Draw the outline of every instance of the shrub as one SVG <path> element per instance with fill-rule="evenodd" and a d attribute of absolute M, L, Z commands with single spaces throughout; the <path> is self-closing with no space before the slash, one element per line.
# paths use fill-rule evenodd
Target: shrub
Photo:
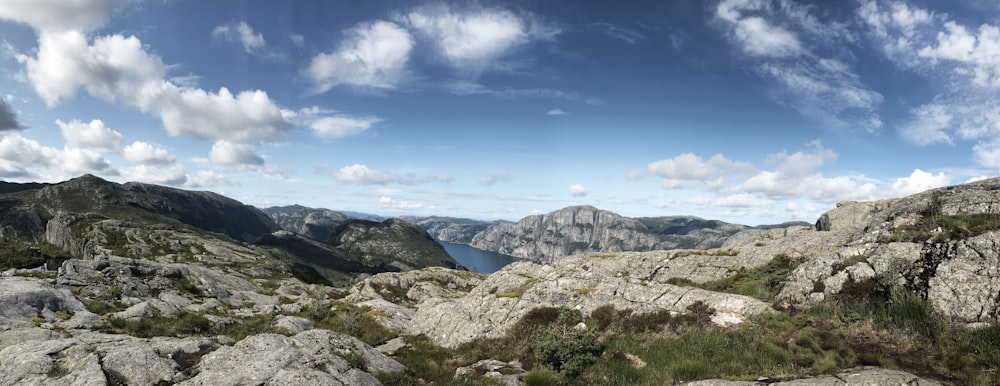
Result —
<path fill-rule="evenodd" d="M 598 340 L 597 330 L 592 327 L 577 327 L 582 321 L 582 317 L 579 311 L 564 307 L 559 310 L 558 316 L 555 322 L 537 330 L 531 337 L 531 348 L 539 363 L 543 364 L 570 377 L 574 377 L 584 371 L 600 357 L 604 349 L 602 344 Z"/>

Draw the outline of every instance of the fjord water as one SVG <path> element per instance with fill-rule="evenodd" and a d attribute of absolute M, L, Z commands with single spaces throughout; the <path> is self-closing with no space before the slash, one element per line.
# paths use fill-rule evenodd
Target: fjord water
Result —
<path fill-rule="evenodd" d="M 463 244 L 459 244 L 439 241 L 449 255 L 454 259 L 470 270 L 488 274 L 493 273 L 507 265 L 520 259 L 507 255 L 489 251 L 482 250 Z"/>

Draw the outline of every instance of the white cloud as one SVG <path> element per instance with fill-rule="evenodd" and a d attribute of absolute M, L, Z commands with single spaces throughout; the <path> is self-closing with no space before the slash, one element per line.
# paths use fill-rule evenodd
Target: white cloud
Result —
<path fill-rule="evenodd" d="M 140 141 L 136 141 L 125 147 L 123 151 L 123 156 L 131 163 L 143 165 L 163 165 L 175 162 L 177 159 L 166 150 L 145 142 Z"/>
<path fill-rule="evenodd" d="M 553 116 L 559 116 L 564 115 L 567 113 L 566 112 L 560 109 L 552 109 L 548 111 L 547 110 L 546 115 Z"/>
<path fill-rule="evenodd" d="M 737 208 L 765 208 L 773 205 L 774 201 L 746 193 L 738 193 L 721 197 L 720 197 L 712 201 L 712 205 L 720 207 Z"/>
<path fill-rule="evenodd" d="M 569 192 L 570 195 L 576 197 L 585 197 L 590 191 L 583 186 L 579 184 L 570 185 Z"/>
<path fill-rule="evenodd" d="M 178 163 L 170 163 L 168 164 L 142 164 L 131 167 L 121 168 L 121 175 L 125 180 L 130 181 L 175 186 L 179 186 L 185 184 L 188 180 L 184 166 Z"/>
<path fill-rule="evenodd" d="M 834 151 L 824 148 L 819 140 L 814 140 L 809 145 L 814 150 L 811 152 L 804 152 L 800 151 L 790 155 L 785 151 L 767 156 L 767 163 L 776 165 L 777 171 L 788 178 L 795 178 L 804 177 L 813 173 L 825 163 L 836 159 L 837 155 Z"/>
<path fill-rule="evenodd" d="M 98 119 L 93 120 L 87 124 L 75 119 L 68 123 L 58 120 L 55 122 L 60 128 L 63 136 L 68 147 L 81 148 L 104 153 L 116 153 L 121 149 L 122 134 L 105 126 L 104 122 Z"/>
<path fill-rule="evenodd" d="M 598 97 L 586 97 L 579 93 L 574 91 L 566 91 L 544 88 L 531 88 L 527 89 L 511 88 L 490 88 L 478 83 L 465 81 L 447 82 L 442 87 L 452 94 L 460 96 L 483 95 L 487 95 L 505 99 L 526 98 L 541 98 L 562 99 L 577 102 L 581 102 L 590 105 L 600 105 L 604 103 Z"/>
<path fill-rule="evenodd" d="M 339 85 L 379 89 L 393 89 L 407 77 L 406 67 L 414 42 L 409 32 L 392 22 L 379 20 L 374 22 L 360 24 L 346 32 L 347 37 L 336 51 L 329 53 L 321 53 L 312 58 L 309 65 L 304 71 L 305 77 L 312 82 L 318 92 L 324 92 Z"/>
<path fill-rule="evenodd" d="M 100 26 L 107 22 L 111 3 L 121 1 L 107 0 L 0 0 L 0 18 L 11 20 L 28 24 L 37 30 L 66 30 L 75 29 L 86 30 Z"/>
<path fill-rule="evenodd" d="M 647 39 L 645 35 L 633 29 L 605 22 L 598 22 L 590 25 L 590 26 L 599 30 L 609 36 L 630 44 L 636 44 Z"/>
<path fill-rule="evenodd" d="M 491 186 L 498 182 L 505 182 L 510 179 L 510 175 L 505 172 L 501 173 L 496 173 L 485 175 L 480 177 L 478 181 L 480 185 L 487 186 Z"/>
<path fill-rule="evenodd" d="M 394 208 L 392 209 L 413 210 L 420 209 L 424 206 L 419 203 L 415 203 L 394 199 L 390 197 L 386 196 L 381 196 L 377 201 L 382 209 Z"/>
<path fill-rule="evenodd" d="M 252 53 L 262 49 L 266 46 L 266 42 L 261 33 L 257 33 L 245 22 L 241 22 L 236 24 L 229 24 L 217 26 L 212 30 L 211 35 L 214 38 L 234 42 L 239 42 L 247 53 Z"/>
<path fill-rule="evenodd" d="M 882 121 L 877 112 L 884 97 L 863 84 L 851 68 L 850 62 L 856 59 L 850 53 L 850 46 L 856 44 L 854 34 L 842 23 L 813 16 L 811 7 L 787 0 L 764 1 L 756 0 L 724 0 L 716 7 L 715 14 L 727 36 L 734 46 L 743 53 L 751 68 L 764 78 L 777 82 L 779 92 L 772 93 L 779 103 L 790 105 L 802 114 L 833 128 L 848 130 L 862 129 L 871 133 L 881 128 Z"/>
<path fill-rule="evenodd" d="M 15 133 L 0 136 L 0 172 L 5 177 L 25 177 L 35 175 L 35 171 L 56 165 L 62 153 L 57 149 L 43 146 L 37 142 Z"/>
<path fill-rule="evenodd" d="M 386 173 L 377 170 L 371 169 L 365 165 L 361 164 L 353 164 L 355 165 L 346 166 L 333 173 L 333 177 L 339 182 L 364 185 L 383 185 L 393 182 L 392 177 Z"/>
<path fill-rule="evenodd" d="M 688 181 L 699 181 L 706 182 L 717 179 L 722 173 L 733 171 L 737 172 L 746 171 L 751 168 L 748 164 L 731 161 L 722 155 L 718 154 L 707 160 L 691 153 L 685 153 L 670 159 L 660 160 L 650 163 L 644 171 L 631 171 L 628 175 L 628 179 L 635 179 L 648 175 L 658 176 L 663 179 L 661 185 L 668 190 L 681 187 Z"/>
<path fill-rule="evenodd" d="M 898 127 L 898 131 L 901 137 L 906 140 L 917 145 L 924 146 L 940 142 L 952 144 L 952 140 L 948 132 L 953 126 L 953 122 L 954 118 L 953 111 L 949 106 L 938 104 L 926 104 L 910 110 L 914 117 L 907 123 L 903 124 Z"/>
<path fill-rule="evenodd" d="M 211 188 L 216 186 L 229 185 L 238 185 L 238 182 L 235 181 L 228 178 L 224 175 L 210 170 L 201 170 L 193 175 L 189 175 L 184 185 L 185 186 L 191 188 Z"/>
<path fill-rule="evenodd" d="M 801 44 L 795 34 L 781 27 L 772 25 L 762 18 L 758 17 L 747 17 L 736 21 L 735 36 L 742 44 L 741 48 L 747 53 L 756 56 L 786 57 L 799 55 L 804 52 Z"/>
<path fill-rule="evenodd" d="M 305 40 L 303 35 L 299 34 L 291 34 L 290 39 L 293 44 L 294 45 L 298 47 L 304 47 Z"/>
<path fill-rule="evenodd" d="M 310 123 L 309 125 L 315 135 L 322 138 L 329 139 L 337 139 L 360 134 L 368 130 L 376 124 L 382 121 L 379 117 L 353 117 L 342 115 L 337 116 L 323 117 Z"/>
<path fill-rule="evenodd" d="M 893 63 L 926 78 L 937 93 L 930 101 L 911 109 L 909 119 L 896 127 L 901 138 L 920 146 L 943 143 L 955 146 L 972 146 L 971 151 L 979 165 L 993 167 L 1000 166 L 1000 109 L 995 97 L 1000 85 L 1000 25 L 987 23 L 974 28 L 962 24 L 943 13 L 937 13 L 898 1 L 867 1 L 859 8 L 858 15 L 869 28 L 870 34 L 882 46 L 885 57 Z"/>
<path fill-rule="evenodd" d="M 66 148 L 57 160 L 60 171 L 74 175 L 78 175 L 87 173 L 100 174 L 117 174 L 108 160 L 104 159 L 100 153 L 91 150 L 79 148 Z"/>
<path fill-rule="evenodd" d="M 421 7 L 404 14 L 398 15 L 396 19 L 427 36 L 434 42 L 442 58 L 459 72 L 476 75 L 496 64 L 501 59 L 525 44 L 538 40 L 549 40 L 559 33 L 559 29 L 543 24 L 530 15 L 519 15 L 507 10 L 482 8 L 462 10 L 454 10 L 445 4 L 431 7 Z"/>
<path fill-rule="evenodd" d="M 168 132 L 174 135 L 191 135 L 202 139 L 250 142 L 271 139 L 291 129 L 293 125 L 284 118 L 289 112 L 281 110 L 263 91 L 255 90 L 234 94 L 224 87 L 213 93 L 200 89 L 180 86 L 164 79 L 166 67 L 159 58 L 146 52 L 138 38 L 113 35 L 96 38 L 91 45 L 80 31 L 67 31 L 58 33 L 41 32 L 37 57 L 19 55 L 18 60 L 25 64 L 29 80 L 36 91 L 51 107 L 62 99 L 71 98 L 81 86 L 90 94 L 111 101 L 118 101 L 159 116 Z"/>
<path fill-rule="evenodd" d="M 78 89 L 83 87 L 91 94 L 112 101 L 127 97 L 128 102 L 143 108 L 151 105 L 150 95 L 145 95 L 165 76 L 166 68 L 159 58 L 145 52 L 139 39 L 133 36 L 112 35 L 96 38 L 91 45 L 85 34 L 75 29 L 57 32 L 40 31 L 37 56 L 33 58 L 22 54 L 17 57 L 18 61 L 25 64 L 28 78 L 36 91 L 49 106 L 54 106 L 62 99 L 73 97 Z"/>
<path fill-rule="evenodd" d="M 226 141 L 216 141 L 213 145 L 209 154 L 209 160 L 213 163 L 219 165 L 241 167 L 255 167 L 264 165 L 264 159 L 257 154 L 253 145 L 234 143 Z"/>
<path fill-rule="evenodd" d="M 959 66 L 956 70 L 958 74 L 968 77 L 974 86 L 996 89 L 1000 88 L 1000 27 L 989 24 L 982 24 L 976 32 L 971 32 L 964 26 L 953 21 L 949 21 L 944 24 L 944 31 L 938 32 L 936 45 L 928 45 L 919 51 L 919 56 L 931 59 L 933 64 L 939 61 L 950 61 Z"/>
<path fill-rule="evenodd" d="M 906 196 L 922 192 L 931 189 L 948 185 L 951 179 L 942 172 L 935 174 L 929 173 L 919 169 L 914 169 L 910 176 L 896 179 L 891 188 L 890 195 L 897 197 Z"/>

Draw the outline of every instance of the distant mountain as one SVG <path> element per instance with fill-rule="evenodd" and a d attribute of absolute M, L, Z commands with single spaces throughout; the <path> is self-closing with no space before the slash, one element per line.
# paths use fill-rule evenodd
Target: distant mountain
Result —
<path fill-rule="evenodd" d="M 489 222 L 478 220 L 461 218 L 430 216 L 431 217 L 417 217 L 403 217 L 406 219 L 413 222 L 427 230 L 429 234 L 437 240 L 454 243 L 465 244 L 469 244 L 475 235 L 503 221 L 495 221 Z"/>
<path fill-rule="evenodd" d="M 431 266 L 460 267 L 424 230 L 415 225 L 396 220 L 380 224 L 351 218 L 332 211 L 319 211 L 301 207 L 286 207 L 282 210 L 272 210 L 285 224 L 294 223 L 305 229 L 304 234 L 317 240 L 291 238 L 281 232 L 281 226 L 261 210 L 212 192 L 190 191 L 142 183 L 117 184 L 91 175 L 84 176 L 55 184 L 0 184 L 0 269 L 36 267 L 54 257 L 91 259 L 107 255 L 172 262 L 193 260 L 210 261 L 222 257 L 229 259 L 269 253 L 287 265 L 289 270 L 304 280 L 321 283 L 346 280 L 357 274 L 407 270 Z M 254 250 L 246 243 L 255 243 L 263 249 Z"/>
<path fill-rule="evenodd" d="M 299 205 L 292 205 L 288 206 L 279 206 L 260 209 L 275 221 L 282 229 L 302 235 L 315 240 L 322 241 L 330 237 L 334 230 L 350 220 L 358 219 L 374 221 L 383 221 L 384 217 L 371 214 L 348 211 L 338 211 L 320 208 L 312 208 Z"/>
<path fill-rule="evenodd" d="M 707 220 L 691 216 L 629 218 L 590 206 L 572 206 L 546 214 L 529 216 L 515 223 L 496 223 L 474 235 L 469 244 L 476 248 L 542 261 L 551 261 L 560 256 L 588 252 L 611 252 L 680 249 L 706 249 L 720 247 L 729 237 L 751 227 L 714 220 Z"/>
<path fill-rule="evenodd" d="M 59 184 L 3 184 L 4 189 L 11 192 L 0 195 L 0 211 L 7 212 L 0 219 L 0 228 L 26 230 L 23 216 L 38 217 L 31 220 L 30 232 L 16 232 L 16 239 L 29 240 L 41 237 L 46 230 L 40 226 L 60 212 L 85 214 L 90 213 L 109 218 L 141 224 L 169 225 L 221 234 L 242 241 L 252 241 L 261 235 L 280 229 L 268 216 L 253 207 L 211 192 L 187 191 L 149 184 L 135 183 L 116 184 L 88 174 Z"/>
<path fill-rule="evenodd" d="M 341 212 L 325 209 L 310 208 L 298 205 L 272 207 L 260 209 L 285 230 L 299 234 L 315 240 L 324 240 L 330 236 L 336 228 L 350 220 L 356 218 Z"/>

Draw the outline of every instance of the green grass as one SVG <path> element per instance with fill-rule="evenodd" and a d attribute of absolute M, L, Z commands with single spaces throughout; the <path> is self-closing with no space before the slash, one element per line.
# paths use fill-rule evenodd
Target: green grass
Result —
<path fill-rule="evenodd" d="M 315 327 L 329 330 L 356 337 L 370 345 L 375 346 L 399 336 L 399 332 L 387 328 L 378 323 L 375 317 L 376 311 L 346 303 L 338 303 L 331 304 L 323 304 L 307 307 L 301 312 L 294 315 L 312 321 Z"/>
<path fill-rule="evenodd" d="M 781 289 L 781 284 L 800 262 L 791 259 L 786 255 L 782 254 L 776 256 L 766 264 L 750 269 L 741 268 L 732 270 L 730 276 L 723 278 L 698 284 L 686 282 L 682 279 L 674 280 L 674 284 L 682 285 L 686 284 L 712 291 L 745 295 L 772 302 Z"/>
<path fill-rule="evenodd" d="M 901 227 L 891 234 L 881 238 L 879 242 L 924 242 L 929 241 L 935 243 L 958 240 L 974 237 L 988 232 L 1000 230 L 1000 214 L 971 214 L 949 215 L 934 214 L 922 217 L 913 225 Z"/>

